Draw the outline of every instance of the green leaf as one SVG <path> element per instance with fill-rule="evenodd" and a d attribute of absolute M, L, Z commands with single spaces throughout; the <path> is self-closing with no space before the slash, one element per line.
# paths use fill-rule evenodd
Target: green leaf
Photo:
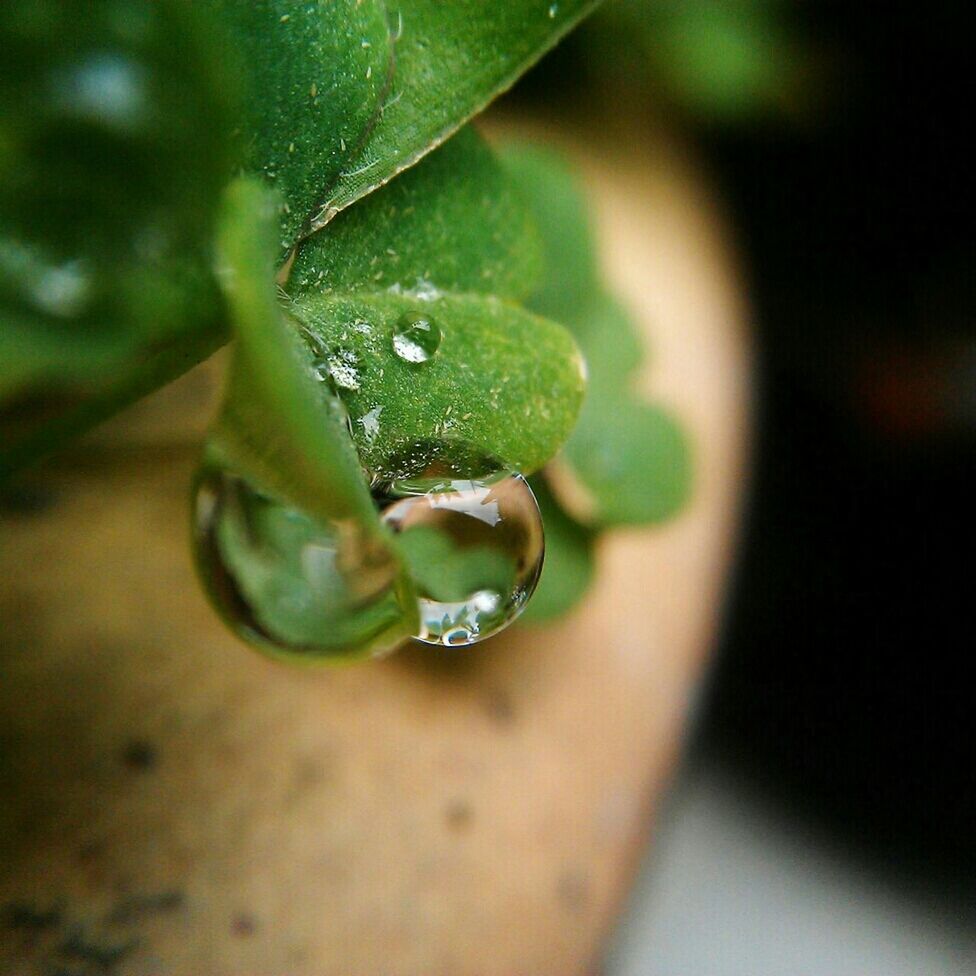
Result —
<path fill-rule="evenodd" d="M 331 375 L 350 416 L 354 438 L 363 464 L 381 480 L 410 476 L 434 456 L 451 456 L 450 445 L 469 445 L 529 474 L 551 458 L 572 429 L 583 395 L 582 362 L 577 348 L 564 328 L 493 296 L 433 292 L 426 288 L 416 292 L 372 292 L 304 297 L 295 301 L 290 310 L 304 324 L 324 375 Z M 411 362 L 394 352 L 393 333 L 405 315 L 424 315 L 442 334 L 436 353 L 426 362 Z"/>
<path fill-rule="evenodd" d="M 387 479 L 436 454 L 440 460 L 478 464 L 488 455 L 531 472 L 551 456 L 568 434 L 578 411 L 582 390 L 578 352 L 564 330 L 500 299 L 523 295 L 539 281 L 539 239 L 530 215 L 510 177 L 477 134 L 468 127 L 400 177 L 345 212 L 300 247 L 288 284 L 295 298 L 290 311 L 307 325 L 321 376 L 330 377 L 348 409 L 360 458 L 373 475 Z M 443 340 L 430 362 L 409 362 L 395 354 L 392 334 L 401 316 L 412 312 L 431 318 Z"/>
<path fill-rule="evenodd" d="M 475 591 L 487 589 L 500 593 L 508 593 L 512 590 L 516 569 L 513 559 L 504 552 L 485 546 L 460 547 L 445 533 L 432 526 L 414 526 L 397 537 L 398 547 L 420 592 L 433 599 L 446 602 L 466 600 Z"/>
<path fill-rule="evenodd" d="M 534 148 L 509 147 L 502 157 L 525 195 L 539 226 L 546 268 L 543 284 L 525 303 L 534 310 L 562 321 L 580 344 L 588 365 L 588 395 L 576 427 L 564 448 L 560 467 L 551 474 L 561 501 L 587 523 L 606 526 L 655 522 L 670 517 L 681 507 L 690 489 L 691 468 L 687 443 L 674 419 L 663 409 L 646 403 L 629 389 L 642 358 L 641 342 L 625 309 L 604 289 L 597 271 L 589 218 L 574 176 L 558 155 Z"/>
<path fill-rule="evenodd" d="M 282 199 L 280 254 L 286 253 L 320 206 L 326 193 L 378 118 L 393 62 L 393 46 L 383 3 L 370 0 L 311 0 L 299 4 L 291 0 L 204 0 L 229 36 L 229 58 L 237 64 L 242 82 L 242 115 L 238 135 L 239 160 L 247 171 L 259 175 L 278 190 Z"/>
<path fill-rule="evenodd" d="M 218 244 L 236 337 L 225 398 L 210 445 L 216 460 L 246 477 L 271 494 L 324 521 L 349 517 L 380 526 L 357 458 L 337 406 L 309 371 L 309 355 L 299 336 L 297 323 L 289 320 L 277 300 L 273 283 L 274 225 L 274 199 L 256 183 L 245 179 L 232 184 L 226 194 Z"/>
<path fill-rule="evenodd" d="M 628 381 L 643 358 L 640 340 L 627 312 L 603 287 L 598 274 L 591 222 L 582 191 L 562 156 L 551 151 L 533 147 L 507 146 L 501 152 L 503 161 L 529 205 L 542 239 L 545 271 L 540 284 L 526 302 L 535 311 L 562 323 L 573 333 L 588 363 L 591 383 L 606 383 L 618 388 Z"/>
<path fill-rule="evenodd" d="M 623 525 L 662 521 L 675 515 L 687 499 L 691 484 L 691 463 L 687 442 L 681 429 L 668 411 L 627 396 L 609 394 L 588 398 L 576 429 L 564 448 L 564 456 L 585 493 L 590 496 L 588 521 L 603 525 Z"/>
<path fill-rule="evenodd" d="M 555 499 L 544 477 L 537 475 L 530 481 L 542 514 L 545 530 L 546 552 L 541 578 L 535 592 L 521 619 L 529 624 L 541 624 L 563 615 L 579 602 L 591 584 L 595 570 L 594 549 L 596 534 L 594 530 L 577 522 L 563 510 Z"/>
<path fill-rule="evenodd" d="M 327 229 L 307 239 L 300 247 L 287 286 L 293 294 L 343 293 L 359 290 L 409 289 L 426 282 L 442 291 L 485 292 L 516 299 L 526 296 L 541 278 L 541 250 L 536 226 L 513 180 L 475 130 L 469 125 L 407 172 L 337 216 Z"/>
<path fill-rule="evenodd" d="M 233 50 L 244 70 L 246 99 L 241 156 L 245 168 L 277 184 L 287 205 L 282 217 L 282 249 L 326 225 L 336 214 L 409 167 L 442 142 L 507 87 L 595 5 L 595 0 L 564 0 L 552 3 L 506 0 L 487 5 L 480 0 L 456 0 L 450 4 L 429 0 L 332 0 L 298 4 L 284 0 L 206 0 L 230 28 Z"/>
<path fill-rule="evenodd" d="M 394 49 L 390 82 L 380 110 L 357 151 L 322 201 L 324 206 L 313 222 L 320 227 L 337 213 L 411 165 L 444 140 L 506 88 L 596 4 L 595 0 L 560 0 L 548 3 L 537 0 L 452 0 L 451 4 L 436 0 L 392 0 L 386 5 Z"/>
<path fill-rule="evenodd" d="M 812 53 L 792 16 L 793 6 L 784 0 L 655 0 L 618 0 L 606 6 L 579 40 L 585 45 L 587 62 L 598 66 L 604 81 L 626 86 L 629 98 L 641 93 L 695 117 L 694 123 L 714 125 L 753 121 L 763 116 L 794 113 L 818 86 Z"/>
<path fill-rule="evenodd" d="M 392 548 L 349 525 L 320 521 L 256 490 L 236 477 L 211 478 L 210 485 L 221 485 L 216 520 L 201 528 L 207 549 L 196 551 L 202 579 L 216 606 L 234 630 L 266 652 L 295 662 L 322 663 L 356 659 L 377 651 L 388 650 L 408 636 L 415 615 L 402 609 L 415 604 L 415 597 L 404 580 Z"/>
<path fill-rule="evenodd" d="M 576 334 L 589 333 L 587 318 L 582 312 L 602 290 L 597 271 L 597 256 L 593 241 L 593 230 L 583 194 L 575 176 L 562 154 L 527 143 L 502 144 L 498 151 L 502 162 L 518 186 L 534 218 L 541 237 L 545 263 L 545 274 L 530 298 L 532 307 L 542 314 L 563 322 Z"/>
<path fill-rule="evenodd" d="M 83 17 L 69 0 L 8 0 L 0 9 L 0 324 L 0 475 L 172 374 L 188 353 L 202 356 L 219 344 L 223 324 L 221 297 L 211 274 L 209 246 L 220 188 L 228 169 L 229 84 L 192 7 L 177 0 L 133 2 L 98 0 L 86 5 Z"/>
<path fill-rule="evenodd" d="M 277 302 L 272 274 L 276 226 L 274 198 L 253 179 L 241 179 L 227 190 L 218 240 L 222 277 L 232 314 L 235 340 L 225 399 L 207 445 L 204 468 L 230 471 L 256 495 L 239 518 L 235 513 L 218 523 L 215 543 L 261 625 L 274 635 L 274 643 L 285 655 L 295 651 L 308 659 L 348 658 L 391 648 L 417 630 L 417 605 L 392 538 L 378 517 L 338 402 L 311 371 L 308 350 L 299 336 L 298 325 Z M 365 559 L 363 566 L 393 571 L 380 598 L 365 607 L 355 607 L 348 582 L 331 570 L 336 586 L 329 583 L 326 563 L 313 572 L 306 559 L 318 551 L 324 558 L 342 558 L 341 539 L 353 540 L 349 559 Z M 331 621 L 321 608 L 326 604 L 334 607 Z M 354 578 L 359 564 L 346 568 Z"/>
<path fill-rule="evenodd" d="M 572 325 L 568 326 L 584 353 L 591 378 L 591 386 L 600 390 L 619 391 L 630 383 L 644 359 L 644 350 L 629 313 L 617 299 L 600 288 L 580 298 L 580 303 L 568 318 Z"/>

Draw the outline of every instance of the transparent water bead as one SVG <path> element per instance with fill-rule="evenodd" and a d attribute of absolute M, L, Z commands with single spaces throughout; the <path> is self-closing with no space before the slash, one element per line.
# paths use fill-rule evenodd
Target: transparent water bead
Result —
<path fill-rule="evenodd" d="M 439 326 L 429 315 L 418 311 L 409 311 L 400 316 L 394 329 L 392 341 L 394 352 L 401 360 L 417 364 L 425 362 L 434 356 L 441 342 L 442 334 Z"/>
<path fill-rule="evenodd" d="M 541 572 L 544 554 L 542 519 L 533 492 L 522 476 L 504 470 L 476 479 L 422 478 L 390 484 L 382 519 L 399 535 L 400 547 L 407 559 L 418 595 L 421 627 L 415 638 L 428 644 L 458 646 L 478 642 L 499 632 L 518 616 L 533 593 Z"/>
<path fill-rule="evenodd" d="M 402 638 L 398 563 L 382 541 L 366 535 L 353 521 L 325 524 L 259 491 L 235 473 L 207 467 L 197 477 L 194 500 L 194 548 L 197 567 L 213 603 L 226 622 L 240 637 L 272 653 L 315 659 L 353 656 L 391 648 Z"/>

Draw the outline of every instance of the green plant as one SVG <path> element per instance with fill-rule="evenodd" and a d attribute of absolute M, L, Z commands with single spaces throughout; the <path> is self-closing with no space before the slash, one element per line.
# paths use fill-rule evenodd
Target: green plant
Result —
<path fill-rule="evenodd" d="M 542 549 L 532 495 L 516 473 L 531 475 L 548 530 L 549 568 L 532 609 L 538 620 L 568 610 L 590 579 L 594 536 L 600 528 L 664 518 L 679 505 L 689 481 L 685 445 L 669 416 L 626 392 L 641 351 L 625 314 L 598 284 L 583 205 L 562 163 L 539 150 L 511 149 L 498 158 L 466 123 L 594 5 L 586 0 L 439 3 L 434 0 L 256 0 L 96 0 L 80 20 L 68 0 L 23 0 L 0 8 L 0 416 L 0 478 L 9 475 L 234 340 L 225 399 L 209 438 L 195 496 L 197 554 L 210 596 L 242 634 L 274 651 L 328 659 L 381 651 L 416 633 L 443 644 L 479 638 L 520 611 L 534 587 Z M 588 497 L 586 512 L 566 513 L 542 471 L 565 443 L 560 465 Z M 485 534 L 485 507 L 503 505 L 503 532 Z M 464 628 L 430 623 L 430 613 L 467 616 Z M 459 528 L 444 514 L 479 505 Z M 585 355 L 591 390 L 584 403 Z"/>

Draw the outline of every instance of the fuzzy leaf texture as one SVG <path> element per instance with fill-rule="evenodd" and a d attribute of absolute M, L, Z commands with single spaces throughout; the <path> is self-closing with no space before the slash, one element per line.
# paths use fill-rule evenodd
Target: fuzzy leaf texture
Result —
<path fill-rule="evenodd" d="M 283 196 L 281 249 L 327 224 L 335 215 L 409 167 L 442 142 L 506 88 L 596 4 L 594 0 L 564 0 L 548 3 L 531 0 L 452 0 L 451 4 L 434 0 L 350 0 L 204 0 L 218 19 L 230 25 L 231 57 L 244 68 L 247 106 L 239 141 L 242 165 L 273 183 Z"/>
<path fill-rule="evenodd" d="M 537 286 L 541 264 L 539 238 L 527 210 L 509 175 L 474 131 L 468 127 L 396 180 L 339 216 L 326 230 L 303 243 L 291 274 L 291 314 L 304 324 L 319 371 L 328 376 L 350 415 L 354 439 L 365 467 L 381 481 L 405 476 L 427 452 L 444 443 L 471 446 L 529 474 L 554 454 L 573 428 L 583 396 L 583 364 L 575 343 L 560 325 L 531 314 L 513 301 Z M 413 314 L 428 318 L 441 338 L 429 361 L 416 362 L 397 354 L 394 335 L 403 318 Z"/>
<path fill-rule="evenodd" d="M 419 2 L 252 0 L 93 0 L 82 19 L 68 0 L 12 0 L 0 7 L 0 110 L 0 477 L 44 454 L 200 361 L 228 338 L 227 316 L 210 273 L 214 211 L 234 153 L 238 165 L 273 183 L 282 195 L 279 259 L 294 242 L 423 157 L 496 96 L 592 7 L 594 2 Z M 507 297 L 512 290 L 499 281 L 493 293 Z"/>

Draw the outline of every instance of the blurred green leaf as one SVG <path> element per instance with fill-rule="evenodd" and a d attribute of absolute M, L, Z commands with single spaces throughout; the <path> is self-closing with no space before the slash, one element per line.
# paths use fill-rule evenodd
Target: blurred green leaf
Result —
<path fill-rule="evenodd" d="M 690 488 L 690 464 L 687 445 L 681 431 L 664 409 L 646 404 L 629 389 L 642 357 L 640 340 L 624 308 L 604 291 L 595 265 L 590 224 L 580 191 L 562 159 L 549 151 L 511 146 L 502 156 L 531 206 L 542 236 L 546 270 L 543 284 L 525 303 L 534 310 L 563 322 L 579 343 L 588 364 L 588 394 L 577 425 L 564 448 L 562 459 L 569 466 L 574 483 L 572 490 L 559 493 L 564 502 L 584 494 L 586 504 L 575 513 L 594 524 L 606 526 L 659 521 L 672 515 L 682 504 Z"/>
<path fill-rule="evenodd" d="M 594 549 L 596 534 L 594 530 L 577 522 L 562 509 L 554 498 L 544 477 L 537 475 L 530 481 L 541 511 L 545 532 L 545 561 L 538 586 L 521 619 L 529 624 L 541 624 L 562 616 L 578 603 L 591 584 L 595 570 Z"/>
<path fill-rule="evenodd" d="M 210 270 L 210 246 L 217 202 L 228 168 L 229 83 L 193 8 L 179 0 L 93 0 L 79 17 L 78 6 L 65 0 L 9 0 L 0 7 L 0 324 L 0 474 L 187 366 L 218 345 L 223 334 L 223 307 Z"/>
<path fill-rule="evenodd" d="M 587 50 L 587 60 L 632 95 L 641 91 L 659 103 L 663 98 L 699 120 L 729 124 L 773 114 L 796 114 L 821 86 L 810 83 L 817 67 L 792 19 L 798 5 L 781 0 L 612 0 L 591 20 L 579 41 Z"/>
<path fill-rule="evenodd" d="M 663 521 L 679 511 L 691 490 L 691 469 L 689 453 L 683 432 L 669 412 L 656 405 L 648 404 L 622 393 L 590 396 L 581 412 L 579 424 L 564 449 L 564 457 L 593 504 L 593 520 L 603 525 L 621 525 Z"/>
<path fill-rule="evenodd" d="M 562 155 L 537 145 L 521 143 L 502 144 L 498 151 L 499 157 L 519 189 L 523 199 L 529 207 L 541 237 L 544 257 L 544 275 L 531 296 L 531 304 L 539 313 L 564 322 L 579 340 L 589 332 L 587 317 L 581 312 L 601 290 L 592 227 L 584 197 L 573 173 Z"/>
<path fill-rule="evenodd" d="M 536 226 L 524 201 L 507 172 L 474 129 L 469 125 L 408 171 L 337 216 L 328 227 L 301 244 L 287 287 L 295 295 L 396 288 L 411 289 L 424 282 L 441 290 L 482 292 L 519 300 L 532 290 L 541 278 L 541 250 Z"/>
<path fill-rule="evenodd" d="M 583 195 L 563 157 L 553 151 L 531 146 L 512 145 L 501 148 L 502 159 L 529 206 L 542 240 L 544 271 L 540 284 L 526 301 L 537 313 L 563 323 L 572 333 L 588 362 L 590 383 L 605 383 L 619 389 L 629 380 L 643 358 L 641 342 L 627 312 L 604 288 L 599 277 L 593 231 Z"/>
<path fill-rule="evenodd" d="M 291 313 L 305 325 L 323 377 L 332 379 L 351 417 L 354 440 L 364 465 L 382 480 L 414 475 L 445 444 L 472 445 L 513 467 L 529 473 L 545 463 L 558 449 L 575 423 L 584 388 L 579 351 L 564 328 L 494 296 L 468 293 L 437 293 L 426 288 L 411 292 L 371 292 L 303 297 L 292 304 Z M 406 314 L 424 315 L 442 335 L 437 350 L 427 362 L 415 362 L 401 357 L 394 349 L 394 333 Z"/>

